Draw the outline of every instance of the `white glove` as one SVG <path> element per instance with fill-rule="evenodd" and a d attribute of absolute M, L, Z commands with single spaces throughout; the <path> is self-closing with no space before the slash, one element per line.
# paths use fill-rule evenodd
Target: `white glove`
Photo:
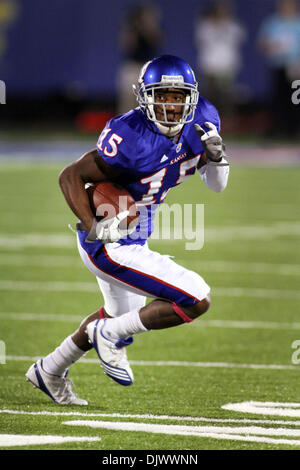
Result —
<path fill-rule="evenodd" d="M 90 242 L 96 241 L 96 239 L 103 241 L 105 243 L 110 243 L 119 241 L 123 237 L 133 232 L 135 228 L 131 228 L 121 229 L 119 226 L 122 221 L 129 215 L 129 211 L 126 210 L 121 212 L 114 217 L 109 219 L 103 219 L 98 222 L 95 218 L 92 226 L 90 231 L 85 241 Z"/>
<path fill-rule="evenodd" d="M 205 133 L 204 129 L 198 124 L 194 124 L 194 127 L 203 144 L 203 147 L 205 151 L 206 156 L 210 161 L 215 162 L 219 162 L 226 156 L 224 151 L 225 147 L 215 125 L 209 122 L 205 122 L 205 125 L 211 130 Z"/>

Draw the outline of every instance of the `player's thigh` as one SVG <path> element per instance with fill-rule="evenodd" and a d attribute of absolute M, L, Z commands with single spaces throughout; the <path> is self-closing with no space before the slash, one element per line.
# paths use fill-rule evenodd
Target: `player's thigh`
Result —
<path fill-rule="evenodd" d="M 129 287 L 133 287 L 138 289 L 149 297 L 160 298 L 171 301 L 183 306 L 189 307 L 200 302 L 208 296 L 210 291 L 210 287 L 199 274 L 185 268 L 174 261 L 168 256 L 151 250 L 145 245 L 128 245 L 108 244 L 105 248 L 105 255 L 107 266 L 111 263 L 119 268 L 114 271 L 115 276 Z"/>
<path fill-rule="evenodd" d="M 113 282 L 112 284 L 111 279 L 105 279 L 104 276 L 100 277 L 97 276 L 97 281 L 104 299 L 104 308 L 108 315 L 112 317 L 116 317 L 128 312 L 139 309 L 145 306 L 146 300 L 146 296 L 128 290 L 127 286 Z"/>
<path fill-rule="evenodd" d="M 97 267 L 93 261 L 91 256 L 83 249 L 78 240 L 78 249 L 82 260 L 85 265 L 96 277 L 100 289 L 104 299 L 104 307 L 109 316 L 114 317 L 119 316 L 132 310 L 142 308 L 145 304 L 146 300 L 145 293 L 118 280 Z"/>
<path fill-rule="evenodd" d="M 111 286 L 142 296 L 165 299 L 175 303 L 184 307 L 190 307 L 200 302 L 208 296 L 210 289 L 208 285 L 200 275 L 174 262 L 170 257 L 151 250 L 145 245 L 120 245 L 117 243 L 106 244 L 101 251 L 94 256 L 88 255 L 78 243 L 78 247 L 82 260 L 87 267 L 97 278 L 107 282 Z"/>

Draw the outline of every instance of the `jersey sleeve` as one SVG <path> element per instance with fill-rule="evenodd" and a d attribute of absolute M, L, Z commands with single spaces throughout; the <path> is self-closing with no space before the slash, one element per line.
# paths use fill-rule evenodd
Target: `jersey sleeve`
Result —
<path fill-rule="evenodd" d="M 219 133 L 220 133 L 221 127 L 221 123 L 219 114 L 215 106 L 210 102 L 206 99 L 200 96 L 199 100 L 195 117 L 195 122 L 199 123 L 201 127 L 203 127 L 205 131 L 209 131 L 210 129 L 205 126 L 204 122 L 210 122 L 215 125 Z"/>
<path fill-rule="evenodd" d="M 132 146 L 132 138 L 130 130 L 127 126 L 121 123 L 116 119 L 111 119 L 106 125 L 99 137 L 97 144 L 97 152 L 102 157 L 105 162 L 117 170 L 126 170 L 127 171 L 134 166 L 134 154 Z"/>
<path fill-rule="evenodd" d="M 221 122 L 219 114 L 216 108 L 212 105 L 211 104 L 210 114 L 210 118 L 206 121 L 212 122 L 216 127 L 218 131 L 219 134 L 221 130 Z"/>

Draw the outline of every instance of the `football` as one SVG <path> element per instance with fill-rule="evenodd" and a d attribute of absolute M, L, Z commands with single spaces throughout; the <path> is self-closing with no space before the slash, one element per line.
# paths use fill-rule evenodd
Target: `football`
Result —
<path fill-rule="evenodd" d="M 129 215 L 125 219 L 120 222 L 119 227 L 123 230 L 130 228 L 134 228 L 138 222 L 138 211 L 133 198 L 127 190 L 118 184 L 113 182 L 105 181 L 95 184 L 89 185 L 86 189 L 88 195 L 91 208 L 98 221 L 99 221 L 103 218 L 107 218 L 109 219 L 114 217 L 119 213 L 128 209 Z"/>

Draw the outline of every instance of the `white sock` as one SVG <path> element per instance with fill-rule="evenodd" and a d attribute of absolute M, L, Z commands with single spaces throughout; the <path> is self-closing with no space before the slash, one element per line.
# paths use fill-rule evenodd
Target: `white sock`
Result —
<path fill-rule="evenodd" d="M 77 347 L 70 335 L 62 342 L 60 346 L 55 349 L 55 350 L 43 359 L 43 368 L 47 373 L 55 375 L 62 376 L 67 368 L 71 366 L 74 362 L 78 361 L 86 352 Z"/>
<path fill-rule="evenodd" d="M 106 319 L 104 328 L 102 329 L 104 335 L 109 339 L 116 340 L 120 338 L 126 338 L 135 334 L 144 332 L 148 331 L 143 324 L 140 319 L 139 310 L 135 310 L 122 315 L 120 317 L 110 318 Z"/>

